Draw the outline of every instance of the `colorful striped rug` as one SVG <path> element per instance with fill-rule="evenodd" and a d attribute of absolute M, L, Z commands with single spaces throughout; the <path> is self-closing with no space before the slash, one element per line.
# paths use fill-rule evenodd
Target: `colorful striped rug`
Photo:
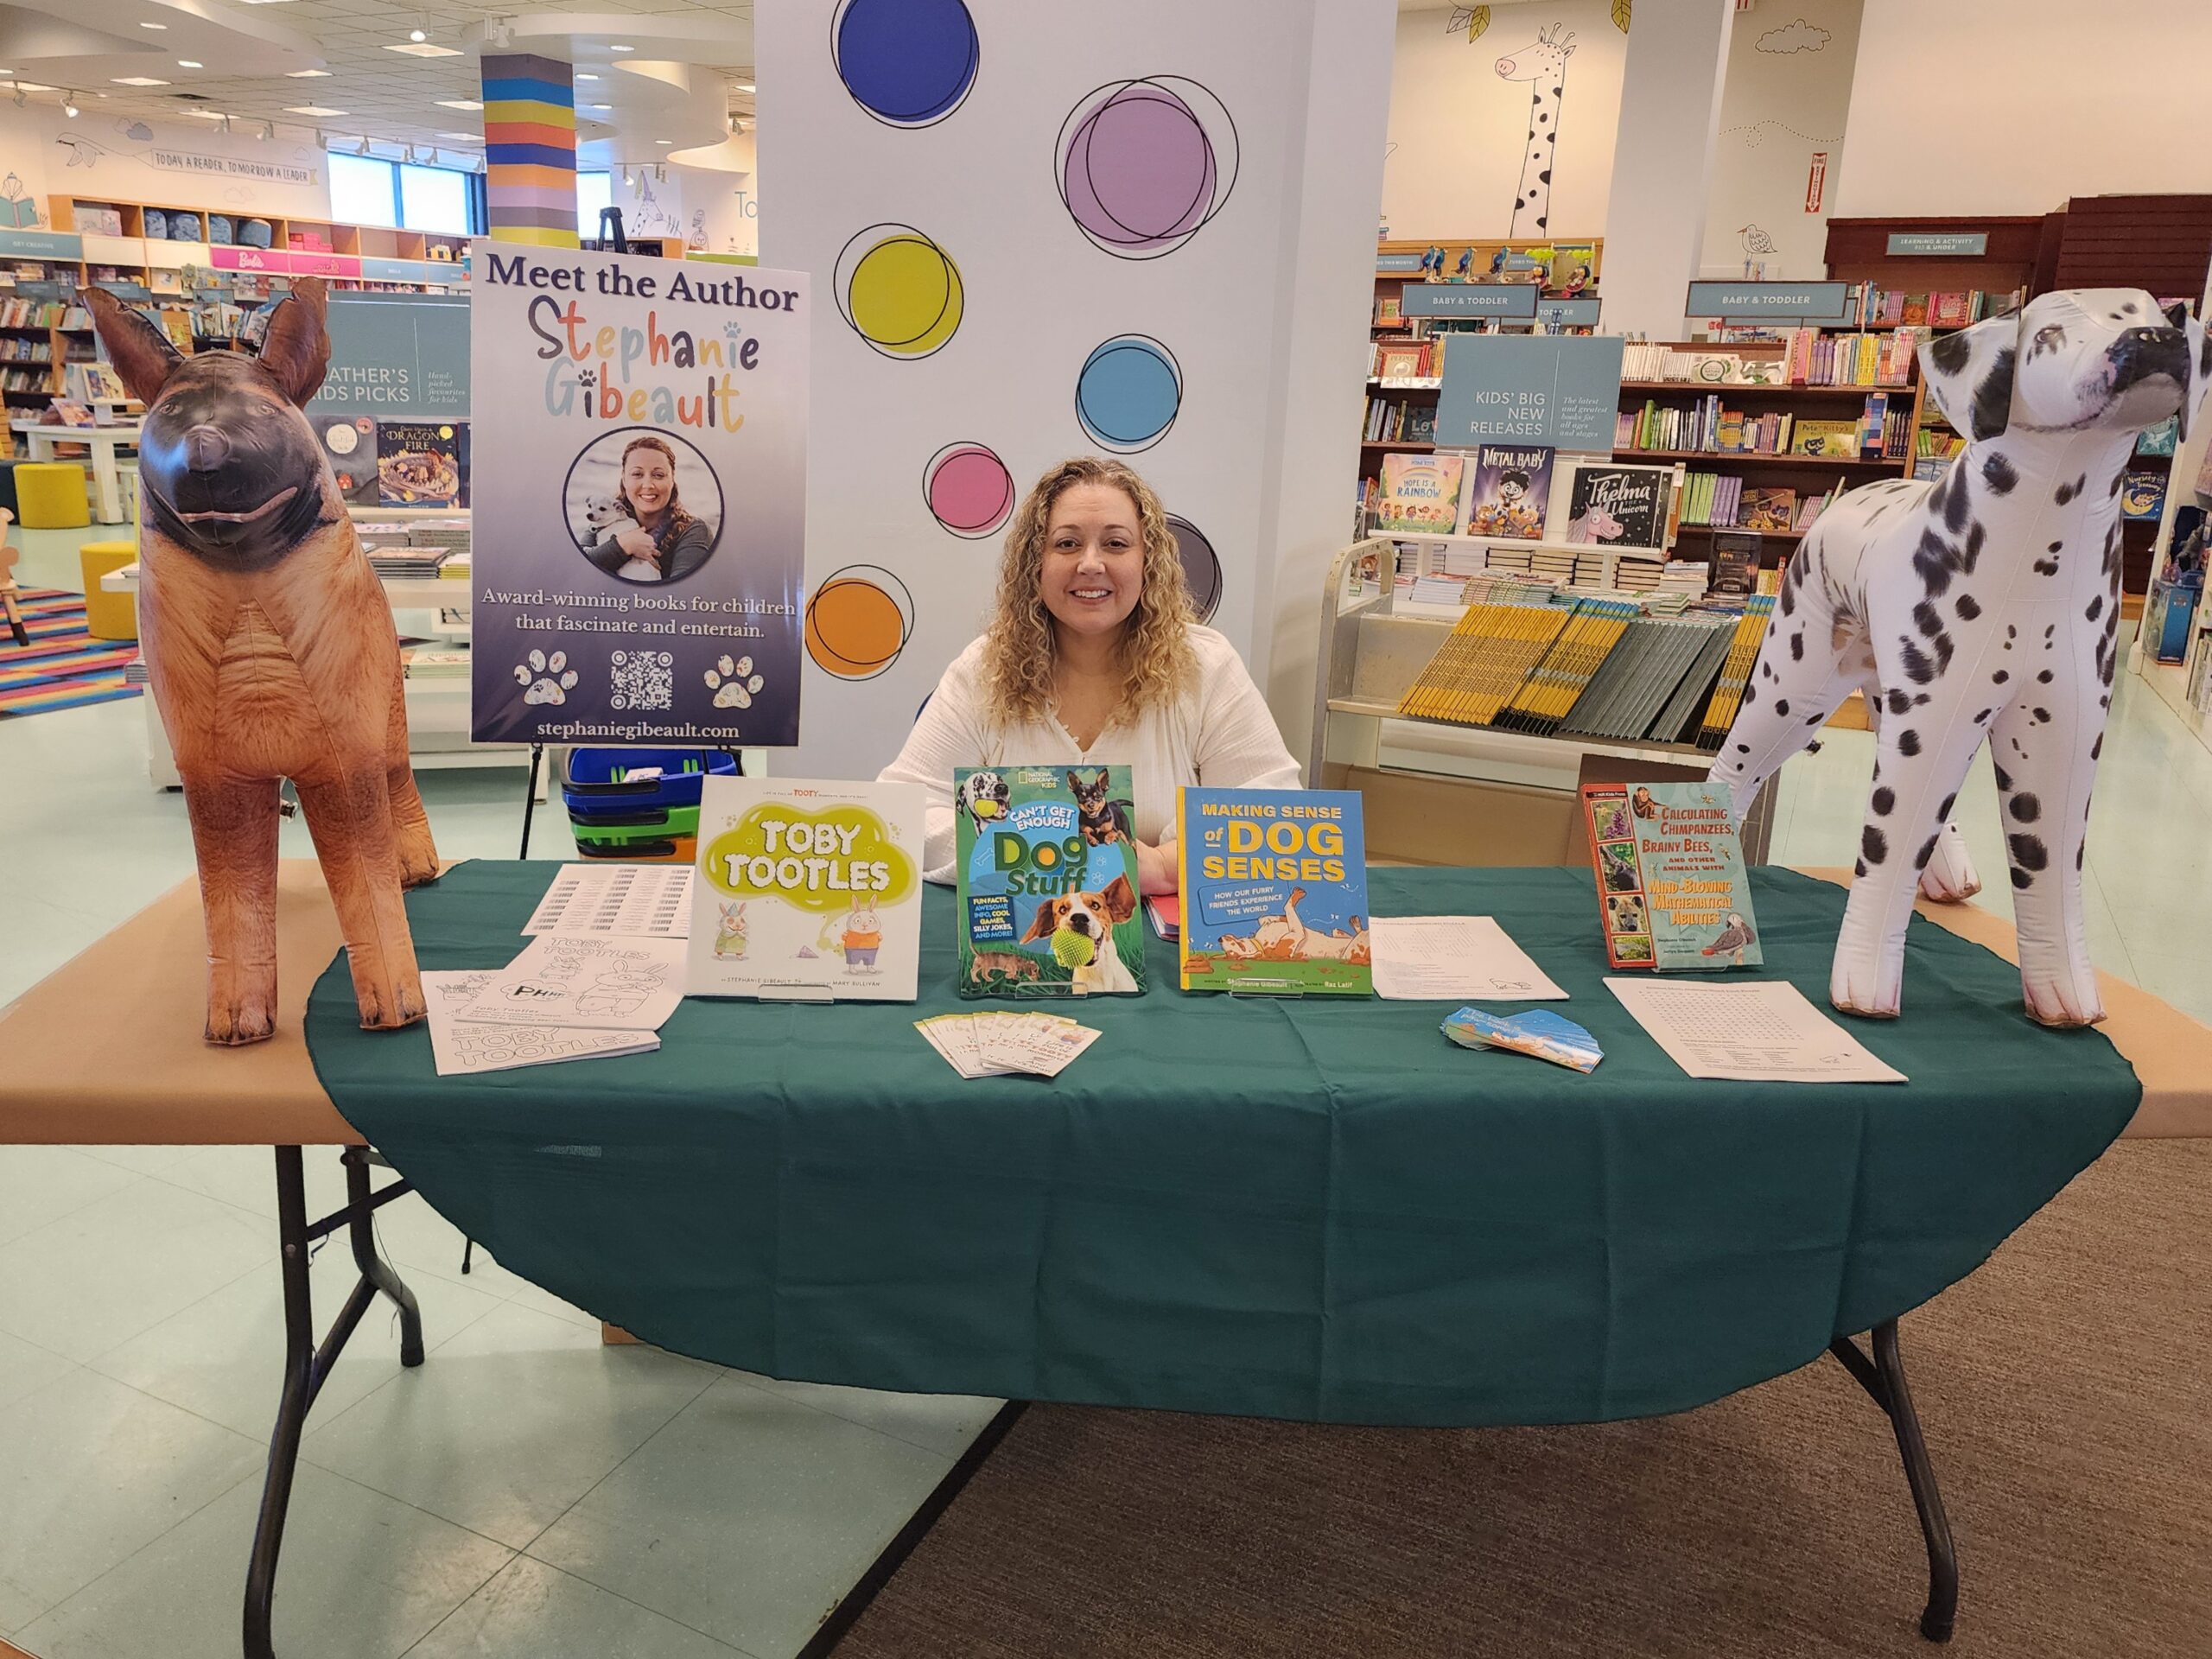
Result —
<path fill-rule="evenodd" d="M 30 715 L 139 696 L 143 686 L 126 680 L 126 671 L 139 655 L 137 642 L 93 639 L 86 630 L 86 607 L 83 594 L 24 588 L 18 597 L 31 644 L 18 648 L 4 626 L 0 625 L 0 718 Z"/>

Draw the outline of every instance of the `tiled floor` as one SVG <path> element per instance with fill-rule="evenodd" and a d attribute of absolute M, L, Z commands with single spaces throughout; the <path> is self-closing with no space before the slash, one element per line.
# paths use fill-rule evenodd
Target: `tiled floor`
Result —
<path fill-rule="evenodd" d="M 522 1659 L 790 1656 L 991 1415 L 991 1402 L 910 1398 L 783 1384 L 635 1347 L 602 1348 L 589 1319 L 487 1261 L 462 1278 L 459 1234 L 414 1197 L 381 1212 L 382 1239 L 420 1298 L 432 1363 L 403 1374 L 387 1308 L 373 1312 L 329 1381 L 306 1439 L 277 1599 L 278 1650 L 330 1659 L 511 1656 Z M 168 1659 L 235 1654 L 241 1587 L 282 1351 L 270 1157 L 266 1149 L 0 1148 L 0 1633 L 47 1659 Z M 140 705 L 128 702 L 0 723 L 1 1001 L 190 872 L 182 804 L 146 785 Z M 2088 857 L 2092 943 L 2101 964 L 2211 1019 L 2201 944 L 2212 917 L 2201 826 L 2212 819 L 2212 760 L 2145 687 L 2123 677 L 2108 739 Z M 1784 862 L 1848 864 L 1854 855 L 1872 742 L 1863 733 L 1830 733 L 1821 753 L 1790 764 L 1774 855 Z M 442 849 L 451 856 L 512 855 L 519 817 L 519 773 L 426 773 L 423 782 Z M 1962 826 L 2000 911 L 2010 893 L 1986 759 L 1961 808 Z M 75 533 L 30 534 L 27 583 L 73 587 Z M 327 1309 L 351 1278 L 342 1243 L 317 1261 L 316 1294 Z M 334 1156 L 309 1160 L 309 1205 L 329 1209 L 341 1191 Z M 540 855 L 561 851 L 558 817 L 541 820 Z M 290 825 L 286 852 L 307 856 L 305 831 Z"/>

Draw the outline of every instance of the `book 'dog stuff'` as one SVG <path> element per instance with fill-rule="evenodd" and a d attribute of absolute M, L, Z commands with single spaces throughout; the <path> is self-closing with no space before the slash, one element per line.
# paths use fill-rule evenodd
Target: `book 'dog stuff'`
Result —
<path fill-rule="evenodd" d="M 1182 901 L 1180 983 L 1185 989 L 1294 995 L 1372 995 L 1373 979 L 1361 797 L 1357 791 L 1227 790 L 1186 787 L 1179 791 L 1178 851 Z"/>
<path fill-rule="evenodd" d="M 1727 789 L 1704 782 L 1586 784 L 1580 792 L 1588 824 L 1609 963 L 1616 969 L 1713 969 L 1759 965 L 1763 961 L 1747 878 Z"/>
<path fill-rule="evenodd" d="M 912 1001 L 918 993 L 925 792 L 916 785 L 713 777 L 702 784 L 688 959 L 688 993 L 694 995 Z"/>
<path fill-rule="evenodd" d="M 1130 770 L 1126 766 L 1003 766 L 955 769 L 957 898 L 960 994 L 966 997 L 1137 995 L 1146 988 Z"/>

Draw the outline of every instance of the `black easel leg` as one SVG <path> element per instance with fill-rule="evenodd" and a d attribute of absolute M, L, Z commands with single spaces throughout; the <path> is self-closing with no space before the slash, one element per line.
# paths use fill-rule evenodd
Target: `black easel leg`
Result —
<path fill-rule="evenodd" d="M 1924 1537 L 1929 1565 L 1929 1593 L 1919 1626 L 1924 1637 L 1937 1643 L 1949 1641 L 1955 1629 L 1959 1580 L 1955 1548 L 1936 1478 L 1907 1383 L 1899 1351 L 1897 1322 L 1892 1319 L 1871 1331 L 1872 1358 L 1848 1337 L 1834 1338 L 1830 1351 L 1890 1417 Z"/>
<path fill-rule="evenodd" d="M 530 844 L 536 794 L 543 753 L 543 745 L 532 745 L 526 784 L 520 847 L 518 859 L 528 860 L 530 854 Z"/>
<path fill-rule="evenodd" d="M 412 1294 L 376 1252 L 372 1220 L 374 1210 L 413 1189 L 404 1179 L 371 1193 L 366 1152 L 358 1147 L 345 1150 L 348 1198 L 345 1209 L 311 1224 L 306 1219 L 302 1151 L 296 1146 L 275 1147 L 286 1340 L 283 1391 L 271 1440 L 263 1498 L 250 1560 L 244 1608 L 243 1645 L 246 1659 L 274 1659 L 272 1625 L 275 1579 L 304 1422 L 329 1371 L 378 1293 L 391 1296 L 401 1312 L 403 1365 L 419 1366 L 424 1358 L 420 1316 Z M 319 1347 L 315 1343 L 308 1257 L 314 1243 L 342 1227 L 348 1228 L 360 1276 Z"/>

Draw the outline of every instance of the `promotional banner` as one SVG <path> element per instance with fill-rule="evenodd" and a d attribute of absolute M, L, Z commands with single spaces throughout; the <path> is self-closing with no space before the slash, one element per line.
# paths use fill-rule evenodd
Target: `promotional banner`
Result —
<path fill-rule="evenodd" d="M 461 296 L 340 292 L 328 297 L 327 330 L 332 346 L 328 372 L 306 411 L 312 416 L 365 415 L 378 420 L 448 421 L 467 417 L 470 411 L 470 301 Z"/>
<path fill-rule="evenodd" d="M 471 293 L 473 380 L 487 390 L 472 433 L 474 740 L 484 742 L 791 746 L 798 736 L 810 300 L 804 274 L 481 241 L 474 245 Z"/>

